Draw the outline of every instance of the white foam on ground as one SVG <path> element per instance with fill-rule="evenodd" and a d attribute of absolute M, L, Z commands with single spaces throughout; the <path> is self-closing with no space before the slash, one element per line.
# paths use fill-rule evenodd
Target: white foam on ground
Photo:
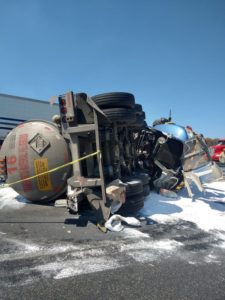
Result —
<path fill-rule="evenodd" d="M 35 270 L 40 272 L 44 277 L 49 278 L 60 279 L 78 275 L 116 269 L 125 266 L 129 263 L 128 257 L 138 262 L 144 263 L 158 260 L 162 256 L 171 256 L 182 248 L 182 243 L 172 240 L 167 239 L 161 240 L 154 240 L 150 238 L 149 234 L 140 232 L 140 230 L 131 228 L 126 228 L 120 233 L 123 241 L 108 241 L 108 245 L 101 243 L 95 248 L 90 248 L 90 245 L 73 245 L 69 244 L 46 246 L 37 245 L 27 242 L 25 243 L 15 239 L 5 239 L 6 242 L 13 243 L 16 247 L 15 252 L 1 255 L 0 261 L 19 259 L 32 258 L 42 256 L 55 256 L 55 261 L 51 262 L 43 263 L 34 267 L 31 271 Z M 180 220 L 183 220 L 195 223 L 201 229 L 207 231 L 213 231 L 217 237 L 221 242 L 219 246 L 225 249 L 225 204 L 220 204 L 225 202 L 225 182 L 216 182 L 205 186 L 205 193 L 197 193 L 194 201 L 187 197 L 186 189 L 180 191 L 178 199 L 164 197 L 152 192 L 145 202 L 145 205 L 141 212 L 143 216 L 148 217 L 160 223 L 168 223 Z M 9 194 L 5 195 L 0 190 L 0 209 L 4 202 L 4 198 L 13 200 L 18 195 L 14 190 L 7 188 Z M 214 252 L 203 258 L 206 263 L 221 263 Z M 10 201 L 9 207 L 14 208 L 19 208 L 26 203 L 16 201 L 14 203 Z M 133 238 L 133 243 L 124 243 L 124 238 Z M 190 254 L 189 264 L 197 264 Z M 4 233 L 1 233 L 0 238 L 4 240 Z M 21 270 L 21 274 L 29 271 L 27 270 Z M 114 251 L 113 256 L 111 252 Z"/>
<path fill-rule="evenodd" d="M 192 222 L 196 224 L 200 228 L 205 231 L 216 230 L 220 230 L 225 231 L 225 181 L 221 182 L 216 182 L 206 185 L 204 193 L 197 193 L 194 200 L 193 200 L 187 196 L 186 189 L 182 190 L 180 194 L 178 199 L 164 197 L 158 194 L 153 193 L 146 199 L 144 207 L 141 211 L 141 215 L 148 217 L 159 223 L 166 223 L 178 220 L 179 219 Z"/>
<path fill-rule="evenodd" d="M 19 209 L 23 207 L 28 201 L 16 192 L 16 191 L 9 187 L 5 187 L 7 188 L 0 188 L 0 209 L 2 210 Z"/>

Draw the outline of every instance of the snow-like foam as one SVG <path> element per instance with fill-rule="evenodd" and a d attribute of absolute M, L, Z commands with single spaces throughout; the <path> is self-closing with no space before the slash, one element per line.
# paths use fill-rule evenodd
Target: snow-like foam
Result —
<path fill-rule="evenodd" d="M 205 231 L 216 230 L 225 230 L 225 181 L 221 182 L 216 182 L 209 184 L 205 186 L 205 192 L 201 193 L 197 193 L 193 199 L 189 198 L 186 193 L 185 189 L 181 192 L 178 199 L 164 197 L 158 194 L 153 193 L 146 199 L 144 207 L 141 211 L 140 214 L 146 217 L 150 217 L 159 223 L 165 223 L 173 221 L 180 219 L 191 222 L 195 223 L 198 227 Z"/>
<path fill-rule="evenodd" d="M 20 195 L 13 189 L 9 187 L 4 187 L 6 188 L 0 188 L 0 210 L 21 209 L 28 201 L 25 198 Z"/>

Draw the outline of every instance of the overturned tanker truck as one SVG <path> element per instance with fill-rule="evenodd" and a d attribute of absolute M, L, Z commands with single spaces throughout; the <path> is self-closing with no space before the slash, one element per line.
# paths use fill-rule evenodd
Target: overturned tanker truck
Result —
<path fill-rule="evenodd" d="M 53 116 L 53 122 L 48 122 L 41 120 L 30 120 L 19 125 L 9 133 L 5 139 L 0 152 L 1 166 L 1 172 L 7 184 L 12 186 L 17 192 L 33 202 L 46 203 L 62 198 L 67 199 L 67 206 L 70 212 L 77 213 L 87 204 L 94 210 L 98 224 L 103 225 L 112 213 L 116 211 L 123 215 L 136 213 L 143 207 L 145 198 L 153 188 L 175 190 L 183 181 L 187 185 L 190 196 L 193 196 L 188 181 L 193 180 L 202 191 L 201 175 L 210 174 L 214 176 L 207 176 L 208 181 L 221 177 L 221 173 L 212 162 L 203 138 L 195 134 L 190 140 L 184 127 L 168 122 L 151 127 L 147 126 L 145 119 L 145 114 L 140 104 L 136 104 L 134 96 L 129 93 L 118 92 L 102 94 L 90 97 L 84 93 L 77 93 L 69 92 L 58 97 L 59 105 L 59 115 Z"/>

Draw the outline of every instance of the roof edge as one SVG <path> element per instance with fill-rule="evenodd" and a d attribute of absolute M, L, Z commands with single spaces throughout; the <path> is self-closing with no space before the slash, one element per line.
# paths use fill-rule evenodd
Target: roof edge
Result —
<path fill-rule="evenodd" d="M 1 96 L 6 97 L 15 98 L 23 100 L 28 100 L 33 102 L 44 103 L 51 105 L 58 105 L 58 103 L 56 103 L 50 104 L 49 101 L 42 100 L 30 98 L 29 97 L 25 97 L 12 95 L 1 93 L 0 94 L 0 98 Z"/>

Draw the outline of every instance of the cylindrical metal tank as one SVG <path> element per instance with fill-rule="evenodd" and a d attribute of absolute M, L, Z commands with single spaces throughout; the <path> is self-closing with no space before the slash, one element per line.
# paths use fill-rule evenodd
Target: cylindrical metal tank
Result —
<path fill-rule="evenodd" d="M 60 133 L 58 127 L 54 124 L 46 121 L 38 120 L 30 120 L 32 121 L 25 122 L 16 127 L 8 134 L 3 143 L 1 150 L 1 156 L 6 156 L 7 166 L 7 183 L 11 183 L 42 173 L 67 163 L 72 160 L 67 143 Z M 18 183 L 12 186 L 17 192 L 31 201 L 47 202 L 55 199 L 65 192 L 67 184 L 67 180 L 71 172 L 71 165 L 58 170 L 36 178 Z"/>

